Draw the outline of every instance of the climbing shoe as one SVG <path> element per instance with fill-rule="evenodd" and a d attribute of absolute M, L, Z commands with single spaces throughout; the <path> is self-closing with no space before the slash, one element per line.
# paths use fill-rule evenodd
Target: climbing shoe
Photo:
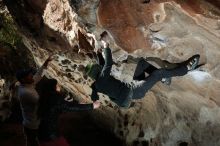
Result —
<path fill-rule="evenodd" d="M 195 67 L 197 67 L 199 63 L 200 55 L 196 54 L 198 55 L 195 55 L 189 58 L 185 63 L 185 64 L 187 67 L 188 71 L 192 71 L 193 70 L 197 68 Z"/>
<path fill-rule="evenodd" d="M 171 78 L 162 78 L 161 82 L 164 84 L 169 85 L 171 84 Z"/>

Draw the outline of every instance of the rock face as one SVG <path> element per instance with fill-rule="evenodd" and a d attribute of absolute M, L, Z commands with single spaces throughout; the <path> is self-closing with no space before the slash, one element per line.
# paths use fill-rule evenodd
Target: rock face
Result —
<path fill-rule="evenodd" d="M 99 48 L 99 34 L 105 30 L 110 33 L 111 41 L 110 46 L 113 51 L 113 60 L 119 64 L 113 66 L 112 75 L 121 80 L 127 82 L 131 81 L 135 66 L 135 62 L 122 63 L 129 55 L 135 58 L 146 57 L 157 57 L 170 62 L 180 62 L 185 60 L 195 54 L 201 54 L 201 59 L 200 64 L 205 64 L 197 70 L 189 73 L 185 77 L 172 78 L 172 84 L 168 86 L 158 82 L 146 95 L 143 99 L 134 102 L 134 106 L 128 109 L 119 108 L 110 101 L 104 96 L 100 96 L 103 104 L 102 108 L 91 113 L 95 121 L 108 130 L 113 132 L 124 141 L 126 145 L 159 146 L 180 146 L 184 145 L 197 146 L 216 146 L 220 145 L 220 141 L 219 137 L 220 133 L 220 80 L 220 67 L 219 63 L 220 53 L 220 21 L 219 1 L 210 1 L 197 0 L 193 2 L 189 0 L 185 1 L 178 0 L 174 1 L 156 0 L 149 3 L 144 3 L 140 0 L 93 0 L 89 1 L 81 0 L 48 0 L 47 2 L 42 0 L 19 0 L 15 1 L 11 0 L 4 0 L 6 6 L 15 19 L 22 34 L 24 44 L 31 52 L 37 65 L 41 64 L 49 54 L 54 53 L 56 58 L 51 64 L 46 76 L 57 78 L 60 84 L 72 94 L 76 100 L 91 102 L 89 96 L 91 92 L 90 86 L 92 80 L 83 75 L 82 67 L 91 62 L 95 62 L 91 52 Z"/>

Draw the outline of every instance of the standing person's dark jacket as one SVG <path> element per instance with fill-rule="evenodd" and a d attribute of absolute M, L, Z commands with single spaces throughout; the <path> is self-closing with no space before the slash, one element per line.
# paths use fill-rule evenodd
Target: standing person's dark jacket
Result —
<path fill-rule="evenodd" d="M 111 49 L 109 48 L 105 48 L 104 51 L 104 56 L 105 54 L 104 60 L 105 58 L 105 63 L 101 71 L 101 72 L 96 79 L 96 81 L 92 84 L 91 89 L 92 87 L 92 93 L 91 98 L 94 102 L 95 101 L 99 99 L 97 92 L 103 93 L 109 96 L 110 99 L 119 105 L 123 104 L 124 100 L 128 97 L 130 92 L 130 88 L 124 83 L 119 80 L 115 79 L 110 73 L 111 73 L 111 71 L 113 63 Z"/>
<path fill-rule="evenodd" d="M 72 102 L 68 102 L 64 100 L 64 96 L 63 96 L 58 92 L 50 91 L 46 93 L 42 93 L 44 94 L 40 96 L 41 101 L 40 102 L 40 106 L 39 115 L 41 119 L 41 121 L 39 129 L 39 140 L 42 141 L 49 141 L 55 139 L 60 136 L 59 134 L 58 127 L 58 123 L 59 115 L 65 112 L 79 111 L 86 110 L 92 110 L 93 108 L 93 104 L 77 104 Z"/>

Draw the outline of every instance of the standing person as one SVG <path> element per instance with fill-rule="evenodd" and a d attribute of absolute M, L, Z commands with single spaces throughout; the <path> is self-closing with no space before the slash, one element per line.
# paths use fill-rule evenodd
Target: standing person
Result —
<path fill-rule="evenodd" d="M 38 105 L 39 96 L 36 90 L 35 89 L 35 85 L 40 81 L 43 71 L 43 70 L 47 68 L 48 64 L 52 59 L 51 56 L 50 56 L 39 69 L 34 75 L 34 69 L 25 69 L 21 70 L 16 73 L 16 77 L 20 84 L 18 88 L 18 95 L 20 103 L 22 114 L 23 119 L 22 123 L 24 128 L 24 133 L 26 141 L 26 146 L 37 146 L 39 145 L 37 137 L 38 128 L 40 121 L 41 120 L 37 117 Z"/>
<path fill-rule="evenodd" d="M 64 100 L 65 96 L 63 96 L 60 92 L 60 88 L 58 84 L 56 79 L 47 79 L 41 83 L 42 85 L 43 86 L 38 88 L 40 97 L 40 100 L 38 114 L 41 120 L 41 122 L 39 128 L 39 136 L 40 146 L 69 146 L 69 145 L 63 136 L 60 135 L 58 128 L 58 121 L 59 115 L 65 112 L 91 110 L 99 108 L 100 105 L 101 104 L 97 101 L 91 104 L 78 104 L 70 102 L 68 102 Z"/>
<path fill-rule="evenodd" d="M 201 55 L 195 55 L 190 58 L 186 61 L 182 63 L 181 63 L 176 67 L 172 69 L 158 69 L 154 68 L 150 74 L 150 75 L 146 77 L 145 78 L 144 73 L 149 66 L 149 63 L 148 63 L 142 59 L 138 63 L 135 71 L 134 78 L 135 79 L 140 81 L 135 84 L 136 85 L 131 86 L 114 78 L 114 77 L 110 75 L 113 62 L 112 57 L 111 50 L 109 47 L 108 43 L 106 43 L 107 35 L 106 33 L 102 38 L 102 42 L 104 47 L 105 61 L 103 68 L 100 67 L 100 65 L 94 64 L 90 64 L 86 66 L 85 70 L 86 74 L 92 78 L 94 80 L 95 80 L 91 87 L 92 89 L 91 99 L 94 101 L 99 100 L 99 98 L 97 92 L 100 92 L 105 94 L 109 96 L 109 98 L 119 106 L 122 107 L 129 107 L 132 99 L 140 99 L 144 97 L 147 91 L 153 87 L 157 82 L 163 80 L 161 79 L 166 78 L 168 79 L 175 76 L 181 76 L 185 75 L 189 71 L 195 69 L 198 64 L 200 56 Z"/>

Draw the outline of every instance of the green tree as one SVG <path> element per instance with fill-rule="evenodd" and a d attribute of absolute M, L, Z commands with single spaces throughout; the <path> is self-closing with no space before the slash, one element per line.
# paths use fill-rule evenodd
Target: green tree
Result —
<path fill-rule="evenodd" d="M 4 11 L 2 12 L 0 12 L 0 42 L 6 43 L 11 45 L 11 46 L 15 47 L 20 43 L 21 43 L 22 40 L 19 34 L 14 21 L 13 20 L 13 19 L 9 14 Z"/>

